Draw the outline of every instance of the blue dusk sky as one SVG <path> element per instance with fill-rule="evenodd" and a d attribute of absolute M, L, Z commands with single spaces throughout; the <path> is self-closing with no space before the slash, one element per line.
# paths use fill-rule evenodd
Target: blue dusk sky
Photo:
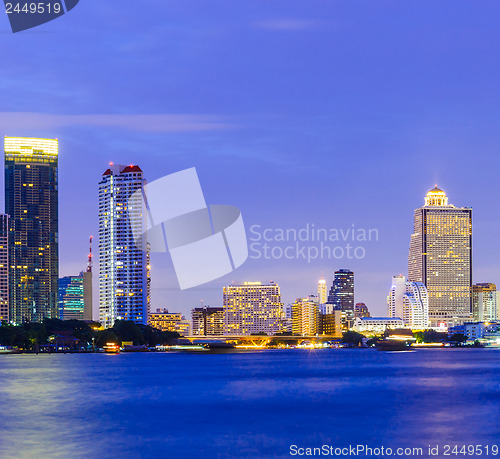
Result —
<path fill-rule="evenodd" d="M 11 136 L 57 137 L 60 141 L 60 275 L 76 274 L 85 267 L 89 235 L 95 235 L 94 250 L 97 254 L 97 198 L 99 181 L 109 162 L 140 165 L 148 181 L 195 166 L 208 204 L 230 204 L 240 208 L 250 238 L 252 225 L 273 229 L 298 229 L 306 227 L 378 229 L 378 240 L 354 243 L 365 248 L 363 259 L 251 259 L 231 274 L 198 288 L 180 291 L 170 259 L 164 254 L 152 255 L 152 309 L 163 307 L 186 314 L 198 304 L 221 305 L 222 286 L 234 281 L 274 280 L 280 285 L 285 304 L 313 292 L 322 273 L 330 285 L 334 270 L 348 268 L 356 272 L 355 300 L 365 302 L 374 315 L 386 315 L 386 297 L 393 275 L 407 272 L 407 257 L 414 209 L 422 205 L 425 194 L 436 183 L 447 192 L 451 204 L 473 207 L 473 282 L 500 282 L 499 234 L 500 58 L 500 3 L 496 0 L 485 1 L 439 0 L 264 0 L 81 0 L 78 6 L 63 17 L 31 30 L 12 34 L 6 16 L 0 21 L 1 68 L 0 133 Z M 345 245 L 342 240 L 329 246 Z"/>

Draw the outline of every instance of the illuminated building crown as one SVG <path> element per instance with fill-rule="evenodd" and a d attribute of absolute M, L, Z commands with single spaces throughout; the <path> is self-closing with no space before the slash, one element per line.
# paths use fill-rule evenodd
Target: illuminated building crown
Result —
<path fill-rule="evenodd" d="M 425 206 L 448 206 L 448 198 L 445 192 L 437 187 L 435 184 L 435 187 L 428 192 L 425 198 Z"/>

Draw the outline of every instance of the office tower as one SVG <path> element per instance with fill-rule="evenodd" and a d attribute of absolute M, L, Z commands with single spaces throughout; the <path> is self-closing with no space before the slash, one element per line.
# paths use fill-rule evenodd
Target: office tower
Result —
<path fill-rule="evenodd" d="M 429 312 L 428 293 L 425 285 L 421 282 L 408 282 L 403 275 L 399 275 L 392 278 L 392 285 L 387 298 L 388 306 L 388 317 L 393 318 L 398 318 L 403 319 L 404 324 L 408 327 L 414 329 L 424 329 L 429 327 Z"/>
<path fill-rule="evenodd" d="M 59 294 L 58 298 L 59 318 L 62 320 L 92 320 L 92 281 L 91 272 L 85 271 L 76 276 L 66 276 L 59 279 Z"/>
<path fill-rule="evenodd" d="M 59 318 L 62 320 L 84 320 L 84 304 L 85 306 L 83 275 L 78 276 L 67 276 L 59 279 Z"/>
<path fill-rule="evenodd" d="M 359 318 L 366 317 L 370 317 L 370 314 L 368 309 L 365 303 L 356 303 L 354 309 L 354 317 L 361 317 Z"/>
<path fill-rule="evenodd" d="M 405 292 L 403 296 L 403 314 L 402 318 L 405 325 L 406 326 L 412 329 L 427 329 L 429 326 L 429 318 L 428 293 L 425 285 L 421 282 L 405 282 Z"/>
<path fill-rule="evenodd" d="M 474 285 L 473 286 L 473 320 L 480 322 L 489 322 L 496 321 L 498 312 L 497 297 L 497 292 L 496 285 L 492 283 L 479 283 Z"/>
<path fill-rule="evenodd" d="M 472 301 L 472 208 L 456 207 L 448 203 L 448 198 L 443 190 L 436 187 L 427 193 L 424 206 L 415 210 L 414 215 L 414 232 L 411 237 L 408 264 L 408 273 L 409 281 L 416 282 L 423 282 L 427 288 L 429 297 L 429 317 L 433 328 L 442 324 L 453 326 L 471 319 Z"/>
<path fill-rule="evenodd" d="M 9 225 L 9 219 L 8 215 L 0 214 L 0 322 L 4 321 L 9 322 L 9 252 L 8 247 Z"/>
<path fill-rule="evenodd" d="M 192 334 L 200 336 L 222 336 L 224 333 L 224 315 L 222 307 L 201 307 L 192 309 L 191 313 L 192 317 Z"/>
<path fill-rule="evenodd" d="M 58 309 L 58 139 L 5 137 L 5 211 L 10 217 L 9 246 L 10 269 L 9 274 L 9 295 L 10 321 L 16 323 L 41 321 L 46 317 L 57 317 Z"/>
<path fill-rule="evenodd" d="M 112 165 L 105 171 L 99 184 L 99 278 L 100 286 L 99 295 L 100 323 L 107 328 L 112 327 L 116 320 L 129 320 L 142 324 L 146 324 L 149 307 L 148 300 L 148 250 L 144 239 L 140 248 L 135 245 L 132 227 L 141 233 L 145 231 L 146 225 L 142 201 L 138 198 L 137 203 L 132 203 L 134 209 L 128 209 L 128 201 L 134 192 L 141 189 L 145 184 L 142 170 L 136 165 Z"/>
<path fill-rule="evenodd" d="M 344 324 L 346 328 L 349 328 L 354 318 L 354 273 L 347 269 L 341 269 L 334 273 L 334 278 L 332 286 L 330 290 L 327 302 L 333 305 L 335 310 L 339 310 L 345 312 L 345 315 L 347 322 Z"/>
<path fill-rule="evenodd" d="M 392 285 L 387 298 L 388 306 L 388 317 L 396 317 L 403 318 L 403 296 L 405 292 L 406 288 L 405 284 L 406 282 L 405 276 L 401 275 L 397 275 L 392 277 Z"/>
<path fill-rule="evenodd" d="M 246 282 L 242 284 L 235 284 L 223 287 L 224 331 L 224 335 L 249 335 L 259 333 L 264 333 L 268 335 L 274 334 L 282 330 L 284 317 L 279 285 L 271 281 L 270 283 L 266 284 L 259 282 Z"/>
<path fill-rule="evenodd" d="M 292 306 L 292 334 L 300 336 L 313 336 L 320 332 L 320 316 L 318 304 L 318 297 L 312 295 L 305 298 L 298 298 Z"/>
<path fill-rule="evenodd" d="M 151 312 L 148 318 L 148 325 L 159 330 L 164 331 L 176 332 L 183 336 L 191 335 L 191 323 L 180 313 L 169 313 L 167 309 L 157 309 L 156 312 Z"/>
<path fill-rule="evenodd" d="M 319 304 L 324 304 L 326 303 L 328 298 L 327 287 L 325 279 L 323 277 L 319 280 L 318 285 L 318 300 Z"/>

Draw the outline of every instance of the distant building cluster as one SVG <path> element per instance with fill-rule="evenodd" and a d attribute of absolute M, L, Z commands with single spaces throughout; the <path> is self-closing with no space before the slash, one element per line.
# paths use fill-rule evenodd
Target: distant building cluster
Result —
<path fill-rule="evenodd" d="M 193 307 L 190 319 L 164 309 L 151 310 L 151 277 L 150 246 L 146 236 L 138 243 L 133 234 L 147 234 L 141 192 L 147 182 L 139 165 L 120 165 L 111 163 L 98 182 L 99 322 L 108 329 L 118 320 L 128 320 L 184 335 L 199 336 L 233 336 L 252 335 L 339 336 L 348 329 L 371 334 L 393 328 L 408 328 L 413 330 L 446 329 L 472 336 L 496 333 L 499 328 L 493 328 L 500 314 L 496 284 L 490 282 L 472 283 L 472 208 L 449 205 L 447 194 L 436 186 L 426 194 L 423 206 L 415 210 L 408 256 L 408 275 L 394 275 L 387 299 L 387 317 L 372 317 L 365 303 L 355 301 L 355 274 L 347 268 L 334 271 L 331 284 L 321 277 L 314 294 L 306 294 L 285 306 L 277 282 L 237 282 L 222 288 L 222 305 Z M 5 214 L 0 215 L 0 320 L 16 324 L 42 321 L 45 317 L 66 320 L 92 320 L 92 237 L 86 267 L 78 274 L 59 277 L 58 139 L 5 137 Z"/>

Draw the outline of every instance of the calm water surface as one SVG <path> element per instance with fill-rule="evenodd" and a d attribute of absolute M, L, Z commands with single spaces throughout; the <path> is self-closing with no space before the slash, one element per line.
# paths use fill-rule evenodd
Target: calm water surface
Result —
<path fill-rule="evenodd" d="M 486 349 L 454 350 L 428 350 L 399 353 L 385 353 L 372 350 L 270 351 L 240 354 L 212 354 L 208 355 L 167 353 L 104 355 L 98 354 L 70 355 L 0 355 L 0 458 L 151 458 L 272 457 L 289 457 L 289 446 L 318 447 L 324 444 L 339 446 L 366 444 L 370 446 L 403 447 L 454 444 L 500 444 L 500 350 Z"/>

